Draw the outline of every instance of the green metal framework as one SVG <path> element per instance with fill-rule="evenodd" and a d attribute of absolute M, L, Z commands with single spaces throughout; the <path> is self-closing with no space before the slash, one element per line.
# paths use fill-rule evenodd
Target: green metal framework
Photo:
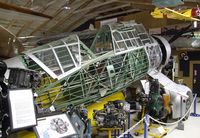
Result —
<path fill-rule="evenodd" d="M 74 35 L 46 44 L 38 48 L 28 51 L 21 56 L 28 69 L 29 68 L 41 72 L 43 78 L 40 86 L 36 90 L 38 97 L 37 102 L 41 107 L 46 108 L 53 105 L 59 109 L 64 109 L 69 105 L 89 104 L 90 103 L 96 101 L 102 97 L 106 96 L 123 89 L 145 76 L 147 72 L 160 66 L 162 55 L 159 45 L 144 29 L 143 25 L 132 22 L 126 23 L 116 24 L 103 27 L 96 35 L 91 46 L 87 46 L 79 40 L 78 36 Z"/>

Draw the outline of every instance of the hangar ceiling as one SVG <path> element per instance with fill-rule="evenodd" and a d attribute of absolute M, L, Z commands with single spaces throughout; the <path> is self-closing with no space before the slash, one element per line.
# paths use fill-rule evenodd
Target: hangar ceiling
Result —
<path fill-rule="evenodd" d="M 10 31 L 18 37 L 21 36 L 37 36 L 57 34 L 64 32 L 72 31 L 84 23 L 91 19 L 102 19 L 123 14 L 133 13 L 141 11 L 151 11 L 156 7 L 152 4 L 152 0 L 0 0 L 0 25 L 1 25 Z M 184 6 L 191 7 L 196 7 L 199 2 L 198 0 L 193 1 L 191 0 L 184 3 Z"/>
<path fill-rule="evenodd" d="M 143 23 L 145 27 L 150 28 L 179 24 L 186 22 L 181 21 L 165 19 L 156 19 L 151 17 L 150 12 L 154 10 L 155 6 L 151 3 L 154 1 L 162 2 L 162 0 L 97 0 L 0 0 L 0 29 L 6 31 L 1 31 L 0 41 L 1 40 L 0 46 L 1 50 L 0 54 L 0 58 L 7 58 L 11 57 L 27 48 L 35 47 L 36 41 L 41 38 L 45 38 L 50 36 L 61 35 L 66 32 L 70 32 L 76 29 L 80 26 L 87 22 L 92 20 L 93 22 L 115 17 L 119 17 L 120 20 L 130 20 L 134 19 L 136 22 Z M 200 4 L 200 0 L 186 0 L 182 6 L 190 8 L 196 7 Z M 132 18 L 125 18 L 123 18 L 127 16 Z M 19 43 L 18 38 L 21 38 Z M 168 1 L 173 1 L 171 0 L 165 0 Z M 179 1 L 181 0 L 174 0 Z M 20 41 L 22 44 L 21 46 Z"/>

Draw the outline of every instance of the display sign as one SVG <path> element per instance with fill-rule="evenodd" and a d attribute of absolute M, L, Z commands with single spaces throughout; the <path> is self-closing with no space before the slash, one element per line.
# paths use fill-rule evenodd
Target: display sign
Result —
<path fill-rule="evenodd" d="M 36 125 L 37 124 L 36 119 L 34 104 L 33 98 L 33 94 L 31 89 L 20 89 L 14 90 L 15 89 L 11 90 L 8 90 L 9 97 L 8 95 L 9 104 L 10 114 L 11 130 L 17 130 L 19 129 L 31 127 Z"/>
<path fill-rule="evenodd" d="M 63 113 L 64 114 L 55 115 L 39 118 L 37 120 L 37 126 L 35 128 L 35 132 L 36 130 L 37 137 L 42 138 L 56 138 L 69 137 L 76 136 L 77 134 L 74 127 L 70 121 L 67 115 Z"/>

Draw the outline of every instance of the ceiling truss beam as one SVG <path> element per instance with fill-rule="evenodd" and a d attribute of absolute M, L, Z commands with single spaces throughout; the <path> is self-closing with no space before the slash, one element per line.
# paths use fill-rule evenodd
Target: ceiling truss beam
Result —
<path fill-rule="evenodd" d="M 28 14 L 37 16 L 45 18 L 47 18 L 51 19 L 52 17 L 48 15 L 38 12 L 33 11 L 27 8 L 25 8 L 19 7 L 14 5 L 1 2 L 0 3 L 0 8 L 4 9 L 18 12 Z"/>

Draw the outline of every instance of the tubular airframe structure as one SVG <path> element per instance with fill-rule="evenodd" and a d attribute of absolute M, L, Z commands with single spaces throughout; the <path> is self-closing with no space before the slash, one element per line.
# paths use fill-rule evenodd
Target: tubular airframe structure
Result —
<path fill-rule="evenodd" d="M 10 59 L 6 61 L 9 67 L 15 66 L 17 65 L 9 64 L 14 60 L 20 62 L 17 66 L 23 68 L 26 68 L 40 72 L 42 80 L 39 86 L 35 90 L 38 96 L 37 100 L 37 104 L 47 108 L 53 105 L 58 109 L 65 109 L 69 104 L 78 105 L 83 103 L 88 104 L 116 92 L 124 89 L 134 82 L 139 80 L 146 76 L 151 71 L 159 69 L 167 63 L 171 52 L 170 46 L 166 40 L 160 37 L 153 37 L 148 34 L 142 24 L 138 24 L 134 22 L 126 22 L 122 23 L 107 25 L 101 28 L 96 34 L 92 41 L 80 39 L 78 35 L 69 35 L 69 36 L 43 45 L 28 51 L 14 59 Z M 87 47 L 85 44 L 86 41 Z"/>

